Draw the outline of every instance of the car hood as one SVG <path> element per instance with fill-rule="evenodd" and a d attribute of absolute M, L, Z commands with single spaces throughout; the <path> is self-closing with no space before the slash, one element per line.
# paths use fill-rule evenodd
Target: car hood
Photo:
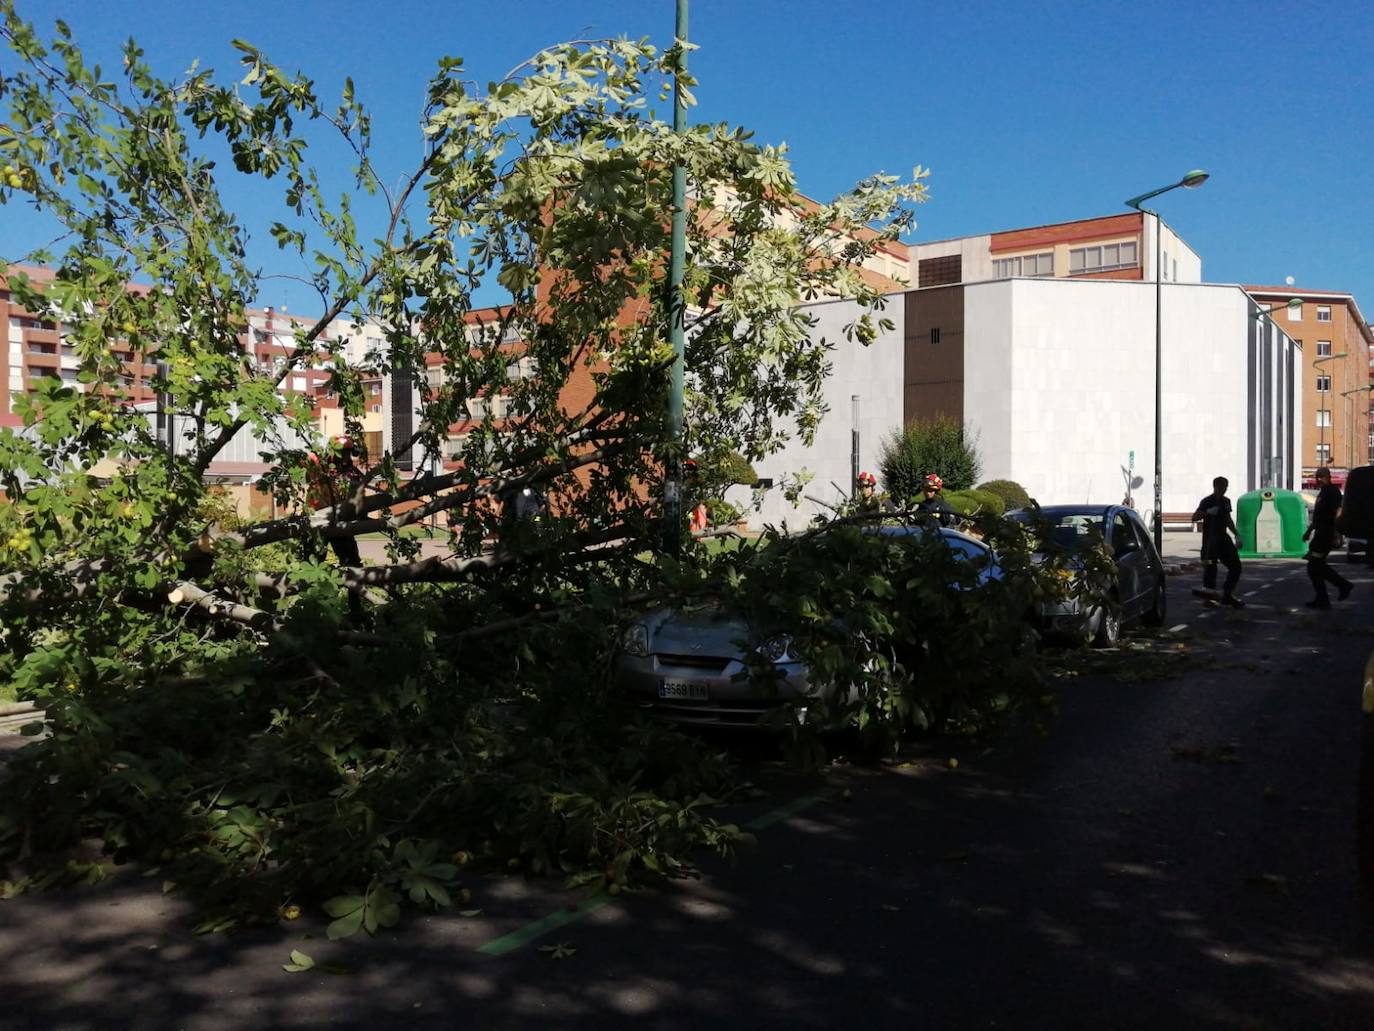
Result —
<path fill-rule="evenodd" d="M 685 609 L 659 609 L 638 620 L 648 627 L 651 649 L 657 652 L 712 655 L 724 657 L 743 658 L 746 650 L 739 642 L 750 638 L 749 626 L 744 619 L 730 616 L 715 606 L 697 606 Z"/>

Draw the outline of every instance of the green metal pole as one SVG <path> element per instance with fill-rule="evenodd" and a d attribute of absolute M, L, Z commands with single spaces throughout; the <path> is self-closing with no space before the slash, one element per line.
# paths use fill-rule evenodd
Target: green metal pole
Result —
<path fill-rule="evenodd" d="M 673 166 L 673 204 L 671 234 L 671 251 L 668 290 L 669 335 L 674 357 L 671 369 L 669 412 L 669 430 L 672 440 L 664 496 L 667 525 L 666 543 L 669 554 L 678 555 L 681 546 L 683 506 L 682 485 L 683 456 L 681 452 L 684 420 L 685 325 L 682 289 L 685 266 L 686 227 L 686 169 L 680 162 Z M 684 133 L 686 129 L 686 107 L 683 97 L 683 86 L 680 79 L 687 71 L 688 0 L 677 0 L 675 39 L 680 49 L 675 70 L 673 128 L 675 133 Z"/>

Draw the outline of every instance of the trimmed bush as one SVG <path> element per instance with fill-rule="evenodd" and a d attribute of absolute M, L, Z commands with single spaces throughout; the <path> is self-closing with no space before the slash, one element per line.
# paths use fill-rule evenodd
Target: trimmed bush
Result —
<path fill-rule="evenodd" d="M 957 420 L 942 416 L 932 420 L 914 420 L 890 436 L 883 446 L 880 462 L 886 489 L 895 499 L 919 499 L 924 475 L 934 472 L 942 478 L 946 493 L 971 489 L 977 478 L 980 466 L 974 435 Z"/>
<path fill-rule="evenodd" d="M 960 516 L 987 514 L 1000 516 L 1007 510 L 1003 498 L 995 493 L 978 489 L 969 489 L 961 491 L 945 492 L 945 499 Z"/>
<path fill-rule="evenodd" d="M 1031 500 L 1029 495 L 1025 488 L 1015 481 L 1003 479 L 989 480 L 977 486 L 977 490 L 993 493 L 1001 497 L 1005 504 L 1005 511 L 1029 507 Z"/>

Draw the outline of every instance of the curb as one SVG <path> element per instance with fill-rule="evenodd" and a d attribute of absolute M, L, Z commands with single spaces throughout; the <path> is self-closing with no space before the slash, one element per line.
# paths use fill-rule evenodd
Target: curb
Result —
<path fill-rule="evenodd" d="M 43 718 L 43 711 L 32 702 L 0 703 L 0 730 L 22 727 Z"/>

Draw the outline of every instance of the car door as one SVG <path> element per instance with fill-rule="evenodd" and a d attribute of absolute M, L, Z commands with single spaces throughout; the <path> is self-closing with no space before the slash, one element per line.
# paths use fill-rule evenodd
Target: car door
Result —
<path fill-rule="evenodd" d="M 1123 619 L 1130 619 L 1139 614 L 1142 603 L 1142 584 L 1144 580 L 1144 553 L 1127 516 L 1123 511 L 1115 510 L 1109 523 L 1108 543 L 1117 564 L 1118 572 L 1118 596 L 1120 600 Z"/>
<path fill-rule="evenodd" d="M 1140 603 L 1142 612 L 1148 610 L 1153 604 L 1155 590 L 1163 583 L 1165 575 L 1163 560 L 1155 548 L 1149 532 L 1138 516 L 1131 515 L 1129 520 L 1140 545 L 1139 571 L 1140 579 Z"/>

